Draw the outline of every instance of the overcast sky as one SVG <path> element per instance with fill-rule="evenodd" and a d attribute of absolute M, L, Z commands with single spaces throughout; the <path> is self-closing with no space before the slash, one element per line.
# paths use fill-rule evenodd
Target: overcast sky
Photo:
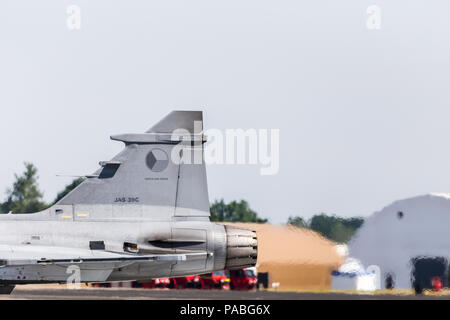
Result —
<path fill-rule="evenodd" d="M 450 192 L 450 82 L 449 1 L 403 0 L 350 1 L 346 0 L 225 0 L 185 0 L 143 1 L 81 0 L 63 1 L 5 0 L 0 3 L 0 149 L 2 153 L 0 171 L 0 192 L 4 191 L 14 180 L 13 173 L 23 171 L 23 161 L 33 161 L 39 168 L 41 188 L 49 201 L 72 179 L 55 177 L 56 174 L 89 174 L 96 170 L 100 160 L 108 160 L 123 148 L 120 143 L 109 141 L 109 135 L 126 132 L 143 132 L 173 109 L 204 109 L 207 128 L 277 128 L 281 135 L 280 173 L 274 176 L 261 176 L 258 166 L 208 166 L 210 199 L 223 198 L 227 201 L 244 198 L 263 216 L 275 223 L 284 223 L 290 215 L 310 216 L 322 212 L 348 216 L 366 216 L 397 199 L 430 192 Z M 72 3 L 81 7 L 81 30 L 68 31 L 66 9 Z M 381 8 L 381 30 L 369 30 L 366 25 L 368 6 L 374 4 Z"/>

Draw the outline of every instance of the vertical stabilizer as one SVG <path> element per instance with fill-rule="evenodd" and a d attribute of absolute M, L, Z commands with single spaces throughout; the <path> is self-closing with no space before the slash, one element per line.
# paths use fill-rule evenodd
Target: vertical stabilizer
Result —
<path fill-rule="evenodd" d="M 192 140 L 203 132 L 203 116 L 201 111 L 173 111 L 145 133 L 139 134 L 124 134 L 110 137 L 114 140 L 125 142 L 125 149 L 111 160 L 100 162 L 101 168 L 59 202 L 58 205 L 88 206 L 103 205 L 103 210 L 112 210 L 117 213 L 116 206 L 122 207 L 139 208 L 144 215 L 159 209 L 165 210 L 176 216 L 209 216 L 209 203 L 206 170 L 203 158 L 203 139 L 196 143 L 185 143 L 181 146 L 181 140 Z M 181 149 L 183 153 L 200 152 L 201 163 L 179 163 L 176 156 Z M 174 131 L 178 133 L 181 128 L 186 133 L 183 137 L 171 135 Z"/>

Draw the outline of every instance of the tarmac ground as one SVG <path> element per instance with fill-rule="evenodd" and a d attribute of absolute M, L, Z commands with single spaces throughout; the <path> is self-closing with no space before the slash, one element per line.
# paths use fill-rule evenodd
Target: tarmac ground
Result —
<path fill-rule="evenodd" d="M 202 300 L 234 300 L 238 301 L 253 300 L 405 300 L 428 299 L 441 299 L 450 300 L 450 295 L 421 295 L 419 296 L 411 295 L 377 294 L 337 293 L 290 292 L 261 291 L 255 292 L 233 291 L 205 290 L 155 290 L 123 288 L 107 288 L 103 289 L 95 288 L 89 288 L 69 289 L 63 286 L 58 287 L 26 286 L 17 286 L 11 295 L 0 295 L 0 300 L 185 300 L 189 301 Z"/>

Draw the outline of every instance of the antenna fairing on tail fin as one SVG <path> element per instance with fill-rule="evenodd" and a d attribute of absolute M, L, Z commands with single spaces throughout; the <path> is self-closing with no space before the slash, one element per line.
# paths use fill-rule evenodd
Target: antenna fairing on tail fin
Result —
<path fill-rule="evenodd" d="M 145 133 L 167 133 L 171 134 L 178 129 L 183 129 L 187 131 L 192 134 L 200 134 L 203 130 L 203 111 L 173 111 L 152 127 Z M 196 126 L 196 123 L 202 126 Z"/>

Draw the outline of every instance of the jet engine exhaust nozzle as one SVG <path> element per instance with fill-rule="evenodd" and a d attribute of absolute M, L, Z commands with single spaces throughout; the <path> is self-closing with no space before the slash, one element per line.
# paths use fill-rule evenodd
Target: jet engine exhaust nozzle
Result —
<path fill-rule="evenodd" d="M 246 229 L 233 226 L 225 226 L 227 238 L 227 250 L 226 269 L 228 270 L 248 268 L 256 266 L 258 254 L 258 242 L 256 232 Z"/>

